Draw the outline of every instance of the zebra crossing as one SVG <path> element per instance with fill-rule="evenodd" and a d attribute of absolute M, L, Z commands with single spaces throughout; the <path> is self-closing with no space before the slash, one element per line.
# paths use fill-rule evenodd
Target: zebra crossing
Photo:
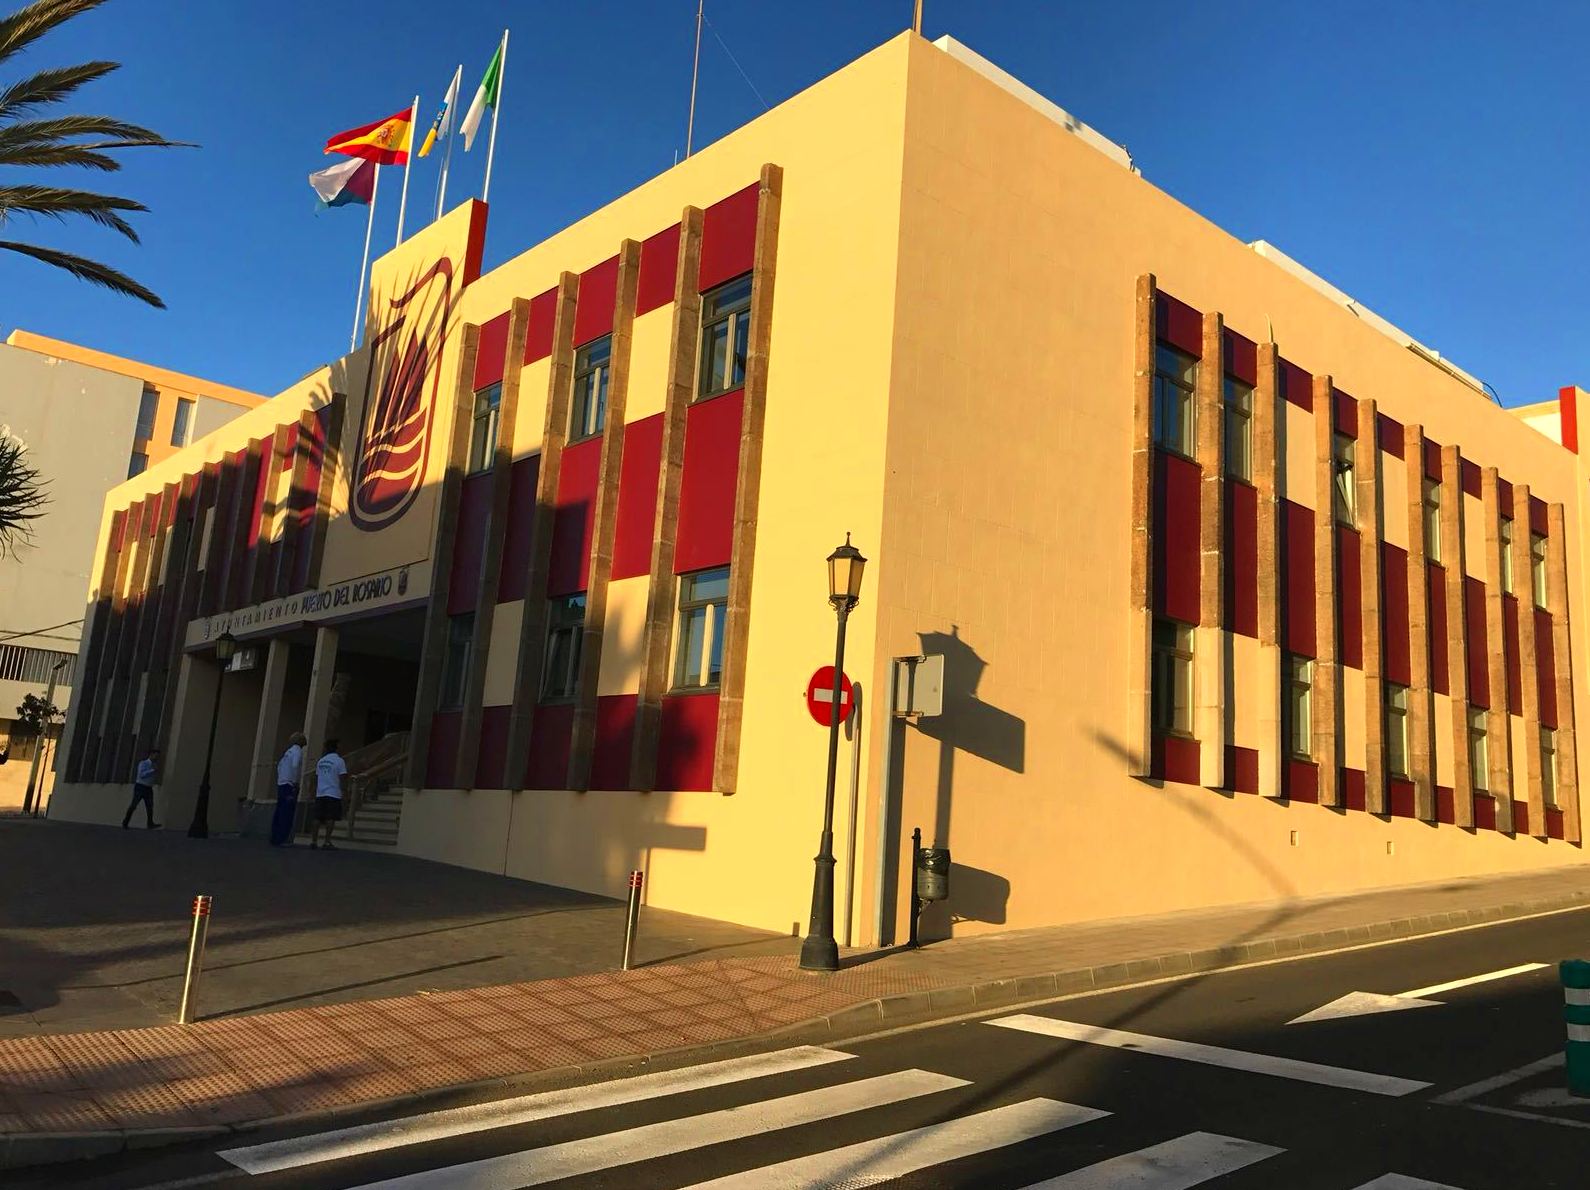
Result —
<path fill-rule="evenodd" d="M 857 1056 L 842 1050 L 805 1046 L 678 1069 L 222 1150 L 219 1156 L 244 1175 L 318 1175 L 316 1183 L 358 1190 L 507 1190 L 591 1177 L 604 1186 L 661 1186 L 650 1163 L 755 1138 L 781 1143 L 792 1130 L 824 1125 L 849 1130 L 892 1109 L 924 1105 L 911 1127 L 811 1152 L 811 1131 L 793 1140 L 794 1154 L 695 1182 L 685 1190 L 785 1190 L 871 1186 L 917 1173 L 935 1177 L 934 1185 L 965 1185 L 954 1174 L 926 1174 L 961 1158 L 994 1158 L 1019 1146 L 1103 1122 L 1111 1111 L 1038 1095 L 991 1108 L 977 1101 L 972 1080 L 915 1068 L 864 1075 L 845 1066 Z M 1286 1149 L 1246 1138 L 1199 1130 L 1163 1137 L 1145 1146 L 1099 1158 L 1089 1146 L 1056 1152 L 1057 1171 L 1023 1190 L 1218 1190 L 1224 1178 L 1280 1158 Z M 1176 1052 L 1181 1043 L 1102 1031 L 1024 1015 L 985 1022 L 989 1025 L 1104 1045 L 1129 1044 L 1146 1052 L 1378 1094 L 1405 1094 L 1401 1088 L 1356 1084 L 1334 1068 L 1233 1061 L 1211 1047 Z M 501 1143 L 483 1146 L 490 1155 L 461 1161 L 433 1156 L 446 1142 L 506 1135 L 502 1131 L 572 1117 L 576 1137 L 500 1153 Z M 604 1131 L 600 1120 L 581 1131 L 578 1117 L 625 1105 L 667 1118 Z M 1367 1183 L 1347 1178 L 1340 1190 L 1461 1190 L 1389 1171 Z M 746 1100 L 712 1110 L 671 1110 L 682 1095 L 726 1089 Z M 411 1171 L 359 1182 L 360 1158 L 382 1158 L 389 1173 L 395 1153 Z M 721 1156 L 707 1167 L 722 1170 Z"/>

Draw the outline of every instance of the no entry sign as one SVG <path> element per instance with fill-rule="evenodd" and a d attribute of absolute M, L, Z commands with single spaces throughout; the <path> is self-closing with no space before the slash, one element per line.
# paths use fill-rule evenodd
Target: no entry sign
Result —
<path fill-rule="evenodd" d="M 829 727 L 833 722 L 833 690 L 835 670 L 832 665 L 819 668 L 811 677 L 806 690 L 806 705 L 811 716 L 820 726 Z M 839 721 L 843 722 L 849 716 L 853 703 L 852 683 L 848 676 L 841 675 Z"/>

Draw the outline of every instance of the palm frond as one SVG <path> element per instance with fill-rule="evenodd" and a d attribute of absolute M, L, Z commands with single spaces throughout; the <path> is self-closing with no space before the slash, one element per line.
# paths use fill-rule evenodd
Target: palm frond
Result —
<path fill-rule="evenodd" d="M 128 276 L 111 267 L 74 254 L 15 241 L 0 240 L 0 250 L 16 252 L 65 270 L 81 280 L 101 286 L 119 294 L 137 298 L 159 309 L 165 309 L 165 304 L 156 294 Z"/>
<path fill-rule="evenodd" d="M 99 7 L 106 0 L 34 0 L 22 8 L 0 19 L 0 64 L 70 19 Z"/>
<path fill-rule="evenodd" d="M 48 500 L 44 484 L 37 470 L 30 465 L 23 444 L 9 437 L 0 437 L 0 559 L 8 555 L 15 556 L 20 547 L 30 542 L 32 535 L 32 523 L 41 517 Z"/>
<path fill-rule="evenodd" d="M 82 86 L 105 76 L 119 68 L 119 64 L 111 61 L 92 61 L 78 65 L 44 69 L 11 84 L 0 91 L 0 118 L 16 116 L 33 108 L 62 101 Z"/>
<path fill-rule="evenodd" d="M 114 173 L 121 168 L 120 163 L 93 145 L 41 144 L 0 145 L 0 166 L 35 166 L 39 167 L 74 166 Z"/>
<path fill-rule="evenodd" d="M 152 147 L 195 147 L 183 142 L 169 141 L 159 134 L 141 126 L 103 116 L 70 115 L 56 117 L 22 120 L 0 125 L 0 146 L 15 144 L 51 142 L 82 136 L 109 138 L 109 143 L 84 146 L 93 148 Z"/>
<path fill-rule="evenodd" d="M 142 212 L 148 210 L 144 205 L 133 200 L 91 192 L 29 184 L 0 186 L 0 221 L 19 211 L 61 220 L 70 215 L 78 215 L 119 232 L 134 242 L 140 242 L 137 233 L 117 212 Z"/>

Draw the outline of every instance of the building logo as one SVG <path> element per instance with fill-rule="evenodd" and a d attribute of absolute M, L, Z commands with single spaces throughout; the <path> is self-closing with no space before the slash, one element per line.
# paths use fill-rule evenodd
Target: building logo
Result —
<path fill-rule="evenodd" d="M 402 518 L 419 494 L 425 481 L 440 383 L 440 362 L 455 299 L 453 262 L 445 255 L 426 268 L 407 288 L 389 301 L 388 320 L 370 340 L 373 360 L 362 413 L 348 518 L 361 530 L 372 533 L 388 527 Z"/>

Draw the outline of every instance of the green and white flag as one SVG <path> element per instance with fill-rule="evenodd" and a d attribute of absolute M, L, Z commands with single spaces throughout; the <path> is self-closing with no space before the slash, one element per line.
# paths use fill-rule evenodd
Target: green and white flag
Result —
<path fill-rule="evenodd" d="M 466 152 L 471 149 L 485 111 L 489 107 L 495 112 L 500 86 L 503 52 L 503 46 L 500 42 L 487 68 L 471 104 L 460 126 Z"/>

